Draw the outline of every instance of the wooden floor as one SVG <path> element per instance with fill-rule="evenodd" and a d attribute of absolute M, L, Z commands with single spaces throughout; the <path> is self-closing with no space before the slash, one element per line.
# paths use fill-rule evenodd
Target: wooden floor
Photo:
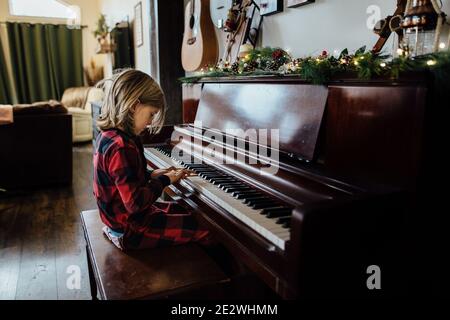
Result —
<path fill-rule="evenodd" d="M 73 186 L 40 190 L 8 198 L 0 198 L 0 300 L 9 299 L 90 299 L 90 295 L 85 248 L 85 243 L 79 215 L 82 210 L 91 209 L 96 207 L 92 194 L 92 148 L 90 144 L 73 146 Z M 77 270 L 81 270 L 81 284 L 80 289 L 72 287 L 77 284 L 73 280 Z M 70 284 L 71 290 L 67 285 L 68 279 Z"/>

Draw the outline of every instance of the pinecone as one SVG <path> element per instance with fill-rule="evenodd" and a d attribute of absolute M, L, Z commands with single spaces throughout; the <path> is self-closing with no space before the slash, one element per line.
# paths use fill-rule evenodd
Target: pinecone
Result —
<path fill-rule="evenodd" d="M 258 63 L 255 61 L 250 61 L 244 64 L 244 70 L 242 71 L 247 72 L 252 72 L 258 67 Z"/>
<path fill-rule="evenodd" d="M 268 62 L 266 67 L 267 69 L 272 71 L 276 71 L 281 67 L 282 63 L 278 62 L 280 61 L 274 60 L 269 62 Z"/>
<path fill-rule="evenodd" d="M 238 73 L 239 69 L 239 61 L 238 63 L 237 61 L 233 63 L 230 68 L 231 72 L 236 73 Z"/>

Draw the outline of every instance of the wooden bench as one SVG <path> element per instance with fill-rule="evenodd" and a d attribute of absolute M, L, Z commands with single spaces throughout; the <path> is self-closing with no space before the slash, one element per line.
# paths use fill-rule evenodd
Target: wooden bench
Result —
<path fill-rule="evenodd" d="M 114 246 L 104 235 L 102 231 L 103 224 L 100 219 L 98 210 L 90 210 L 81 212 L 82 223 L 86 240 L 87 255 L 92 298 L 97 300 L 97 292 L 100 299 L 109 300 L 148 299 L 183 297 L 192 298 L 199 294 L 198 298 L 211 297 L 210 292 L 220 292 L 215 288 L 219 288 L 228 281 L 227 277 L 213 260 L 198 246 L 194 244 L 129 252 L 125 253 Z"/>

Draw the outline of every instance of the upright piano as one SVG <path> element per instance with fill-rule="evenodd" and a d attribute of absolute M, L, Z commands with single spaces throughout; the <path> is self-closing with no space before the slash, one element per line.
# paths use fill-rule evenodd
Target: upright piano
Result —
<path fill-rule="evenodd" d="M 162 168 L 172 166 L 189 168 L 198 174 L 169 187 L 173 197 L 194 211 L 199 220 L 210 228 L 232 256 L 280 297 L 285 299 L 316 296 L 401 296 L 406 289 L 406 256 L 404 232 L 411 195 L 419 180 L 423 158 L 424 117 L 427 98 L 427 82 L 420 80 L 391 81 L 384 79 L 369 81 L 349 80 L 335 81 L 325 85 L 313 85 L 294 78 L 251 78 L 209 80 L 185 86 L 185 107 L 193 107 L 184 114 L 195 116 L 183 124 L 164 127 L 159 135 L 143 137 L 146 158 L 151 168 Z M 382 290 L 369 288 L 372 266 L 380 269 Z"/>

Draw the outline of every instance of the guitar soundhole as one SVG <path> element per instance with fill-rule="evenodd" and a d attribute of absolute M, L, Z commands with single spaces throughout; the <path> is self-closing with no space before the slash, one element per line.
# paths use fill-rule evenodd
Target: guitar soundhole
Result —
<path fill-rule="evenodd" d="M 189 25 L 190 23 L 190 27 L 192 30 L 195 24 L 195 18 L 193 14 L 190 19 Z"/>

